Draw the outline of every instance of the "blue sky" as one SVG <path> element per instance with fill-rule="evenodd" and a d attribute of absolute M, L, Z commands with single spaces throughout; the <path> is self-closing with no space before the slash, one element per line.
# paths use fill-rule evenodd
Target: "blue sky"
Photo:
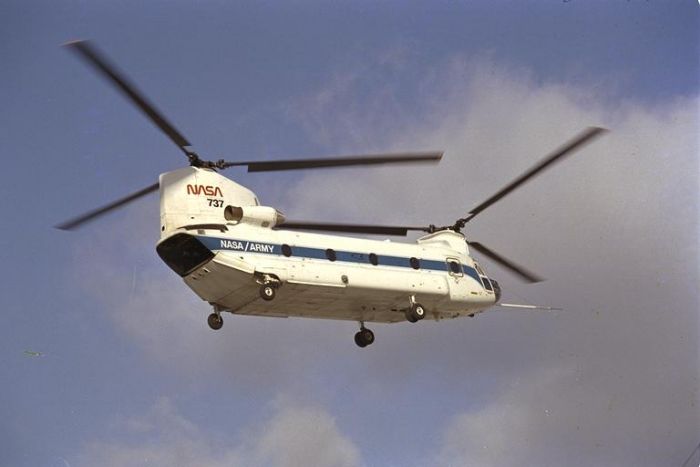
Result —
<path fill-rule="evenodd" d="M 0 188 L 3 210 L 0 336 L 0 466 L 135 465 L 307 465 L 310 459 L 324 465 L 680 465 L 698 442 L 698 118 L 700 13 L 696 2 L 571 2 L 197 2 L 3 2 L 0 6 L 0 135 L 4 154 Z M 493 313 L 471 320 L 374 327 L 378 342 L 362 352 L 353 345 L 353 323 L 230 317 L 219 334 L 206 328 L 208 309 L 155 256 L 157 198 L 147 198 L 76 233 L 54 231 L 53 224 L 153 182 L 158 173 L 185 165 L 181 153 L 115 91 L 59 45 L 74 38 L 91 38 L 124 70 L 206 157 L 241 160 L 396 150 L 446 149 L 440 168 L 367 169 L 251 176 L 233 170 L 228 174 L 292 217 L 364 222 L 447 222 L 460 215 L 584 126 L 601 124 L 613 130 L 606 138 L 482 215 L 468 233 L 550 278 L 541 285 L 523 286 L 495 266 L 488 269 L 503 285 L 510 300 L 562 305 L 567 312 L 558 315 Z M 43 351 L 43 357 L 28 357 L 23 350 Z"/>

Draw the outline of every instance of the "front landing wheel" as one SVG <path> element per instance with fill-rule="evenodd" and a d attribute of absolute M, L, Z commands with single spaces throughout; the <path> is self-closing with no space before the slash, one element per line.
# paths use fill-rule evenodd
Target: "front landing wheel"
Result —
<path fill-rule="evenodd" d="M 208 317 L 207 321 L 210 328 L 214 330 L 220 330 L 223 325 L 223 319 L 220 315 L 215 313 L 211 313 Z"/>

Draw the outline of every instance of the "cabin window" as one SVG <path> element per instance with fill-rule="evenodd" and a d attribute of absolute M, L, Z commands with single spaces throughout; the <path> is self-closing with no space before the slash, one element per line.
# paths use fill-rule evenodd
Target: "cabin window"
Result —
<path fill-rule="evenodd" d="M 449 260 L 447 261 L 448 267 L 448 269 L 451 274 L 458 275 L 462 275 L 461 264 L 458 262 L 454 260 Z"/>
<path fill-rule="evenodd" d="M 420 267 L 420 260 L 415 257 L 411 257 L 409 261 L 410 264 L 413 269 L 418 270 Z"/>
<path fill-rule="evenodd" d="M 369 261 L 372 265 L 377 266 L 379 262 L 378 260 L 378 256 L 376 254 L 372 253 L 370 253 L 369 256 Z"/>
<path fill-rule="evenodd" d="M 326 253 L 326 255 L 327 259 L 333 262 L 336 261 L 337 257 L 336 256 L 336 252 L 332 249 L 327 249 L 325 253 Z"/>
<path fill-rule="evenodd" d="M 291 247 L 287 244 L 283 244 L 281 248 L 282 253 L 285 257 L 289 257 L 292 256 L 292 251 Z"/>

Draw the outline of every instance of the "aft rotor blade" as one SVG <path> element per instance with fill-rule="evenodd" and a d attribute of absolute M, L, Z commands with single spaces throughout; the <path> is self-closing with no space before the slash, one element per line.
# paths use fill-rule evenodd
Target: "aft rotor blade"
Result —
<path fill-rule="evenodd" d="M 276 229 L 289 230 L 308 230 L 349 233 L 387 235 L 406 236 L 409 231 L 430 231 L 430 227 L 387 226 L 332 223 L 306 222 L 302 221 L 298 222 L 294 221 L 286 222 L 276 226 Z"/>
<path fill-rule="evenodd" d="M 554 151 L 492 196 L 471 210 L 468 217 L 460 220 L 459 224 L 464 224 L 469 221 L 475 216 L 501 199 L 559 160 L 590 142 L 598 136 L 607 131 L 606 129 L 597 127 L 589 127 L 564 145 Z"/>
<path fill-rule="evenodd" d="M 72 230 L 103 215 L 128 203 L 159 189 L 159 183 L 156 183 L 145 188 L 104 206 L 88 212 L 82 215 L 55 226 L 55 228 L 63 230 Z"/>
<path fill-rule="evenodd" d="M 468 243 L 470 247 L 476 250 L 482 254 L 490 258 L 528 282 L 532 283 L 544 281 L 544 279 L 529 271 L 525 268 L 511 261 L 478 242 L 473 242 L 469 241 Z"/>
<path fill-rule="evenodd" d="M 119 72 L 115 66 L 88 41 L 80 40 L 63 44 L 76 52 L 79 56 L 96 69 L 107 78 L 137 106 L 157 126 L 187 155 L 187 151 L 183 148 L 191 145 L 188 141 L 147 99 L 124 75 Z"/>
<path fill-rule="evenodd" d="M 346 156 L 334 158 L 298 159 L 287 160 L 265 161 L 225 162 L 219 168 L 225 168 L 237 166 L 247 166 L 249 172 L 283 171 L 292 170 L 325 168 L 359 166 L 391 164 L 428 163 L 436 163 L 440 161 L 443 155 L 443 151 L 431 151 L 427 152 L 398 153 L 388 154 L 380 154 L 356 156 Z"/>

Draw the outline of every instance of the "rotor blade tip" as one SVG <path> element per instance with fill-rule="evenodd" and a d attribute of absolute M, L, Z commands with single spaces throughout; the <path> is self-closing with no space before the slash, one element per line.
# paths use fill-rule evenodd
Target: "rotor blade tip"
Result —
<path fill-rule="evenodd" d="M 70 40 L 65 42 L 61 44 L 61 46 L 66 47 L 70 47 L 74 46 L 87 42 L 87 40 L 81 39 L 73 39 L 75 40 Z"/>
<path fill-rule="evenodd" d="M 611 131 L 604 127 L 592 126 L 586 129 L 585 134 L 587 137 L 591 138 L 599 136 Z"/>

